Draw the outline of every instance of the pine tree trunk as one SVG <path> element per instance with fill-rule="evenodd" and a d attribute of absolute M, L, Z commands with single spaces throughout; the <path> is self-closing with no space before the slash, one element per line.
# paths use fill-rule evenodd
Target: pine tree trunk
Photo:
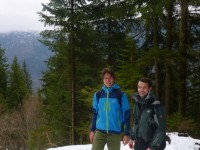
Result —
<path fill-rule="evenodd" d="M 71 50 L 70 57 L 71 55 L 70 62 L 70 69 L 71 67 L 70 71 L 72 72 L 70 72 L 71 82 L 71 142 L 72 146 L 74 143 L 74 139 L 75 131 L 74 133 L 75 123 L 75 50 L 74 33 L 74 25 L 75 24 L 71 23 L 71 33 L 70 38 L 71 46 Z M 73 19 L 74 11 L 74 0 L 71 0 L 71 15 Z"/>
<path fill-rule="evenodd" d="M 187 52 L 187 21 L 188 7 L 187 0 L 181 0 L 181 11 L 180 28 L 180 54 L 182 58 L 182 61 L 180 61 L 180 66 L 179 77 L 180 81 L 179 86 L 179 102 L 178 109 L 182 116 L 185 116 L 186 106 L 186 86 L 187 68 L 187 64 L 186 60 Z"/>
<path fill-rule="evenodd" d="M 108 25 L 107 29 L 108 27 L 107 31 L 108 37 L 108 65 L 111 66 L 113 65 L 113 55 L 111 43 L 112 40 L 110 39 L 112 38 L 111 31 L 111 22 L 109 17 L 107 21 L 107 27 Z M 108 8 L 110 5 L 110 0 L 108 0 Z"/>
<path fill-rule="evenodd" d="M 170 60 L 171 62 L 170 58 L 167 58 L 165 61 L 165 105 L 166 115 L 169 115 L 170 111 L 170 101 L 172 93 L 171 92 L 171 73 Z M 172 47 L 172 43 L 173 39 L 172 41 L 173 36 L 172 38 L 173 22 L 173 16 L 172 18 L 173 10 L 173 1 L 171 0 L 169 0 L 169 2 L 167 6 L 166 5 L 167 15 L 167 25 L 166 23 L 167 29 L 166 46 L 168 51 L 171 51 Z"/>
<path fill-rule="evenodd" d="M 155 76 L 156 88 L 155 86 L 156 90 L 154 91 L 156 91 L 156 95 L 157 95 L 159 99 L 160 97 L 160 84 L 159 69 L 159 58 L 155 57 L 154 61 L 156 62 L 154 62 L 155 66 Z M 154 25 L 153 23 L 154 27 L 154 37 L 153 41 L 154 45 L 154 48 L 158 50 L 158 42 L 159 44 L 158 38 L 159 40 L 158 35 L 158 17 L 155 13 L 154 20 Z"/>

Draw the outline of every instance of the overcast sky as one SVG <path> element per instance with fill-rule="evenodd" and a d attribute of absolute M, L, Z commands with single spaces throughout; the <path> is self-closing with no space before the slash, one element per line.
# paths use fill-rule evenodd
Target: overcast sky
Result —
<path fill-rule="evenodd" d="M 39 12 L 42 10 L 42 6 L 41 3 L 45 3 L 45 4 L 50 1 L 48 0 L 0 0 L 0 30 L 1 34 L 2 32 L 21 31 L 41 31 L 45 29 L 44 24 L 39 21 L 39 15 L 36 13 Z"/>

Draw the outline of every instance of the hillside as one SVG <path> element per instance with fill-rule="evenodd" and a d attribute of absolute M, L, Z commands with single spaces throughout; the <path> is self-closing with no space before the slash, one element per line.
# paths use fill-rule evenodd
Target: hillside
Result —
<path fill-rule="evenodd" d="M 17 56 L 19 63 L 22 63 L 25 59 L 27 66 L 27 68 L 31 76 L 33 83 L 33 89 L 36 91 L 41 85 L 41 81 L 39 80 L 42 74 L 42 71 L 45 71 L 47 68 L 45 62 L 50 56 L 51 54 L 47 47 L 46 47 L 41 43 L 38 40 L 40 37 L 39 33 L 35 32 L 12 32 L 8 33 L 0 33 L 0 44 L 2 49 L 3 47 L 6 51 L 6 56 L 8 59 L 9 64 L 13 61 L 13 56 Z"/>

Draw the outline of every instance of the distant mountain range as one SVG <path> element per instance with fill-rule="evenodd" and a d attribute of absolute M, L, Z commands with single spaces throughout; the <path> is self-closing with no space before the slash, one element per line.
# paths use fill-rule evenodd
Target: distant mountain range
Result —
<path fill-rule="evenodd" d="M 16 56 L 17 57 L 20 64 L 25 60 L 27 65 L 27 68 L 31 76 L 33 83 L 33 87 L 34 91 L 41 87 L 41 83 L 40 79 L 42 75 L 42 71 L 48 70 L 45 61 L 51 56 L 51 52 L 48 50 L 49 49 L 37 40 L 41 37 L 40 36 L 38 32 L 10 32 L 8 33 L 0 33 L 0 42 L 1 48 L 5 49 L 6 51 L 6 56 L 8 59 L 8 63 L 11 64 L 13 60 L 14 56 Z"/>

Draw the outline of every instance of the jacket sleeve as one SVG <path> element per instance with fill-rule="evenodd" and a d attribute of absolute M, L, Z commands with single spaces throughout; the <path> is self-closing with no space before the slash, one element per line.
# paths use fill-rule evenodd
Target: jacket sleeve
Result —
<path fill-rule="evenodd" d="M 123 121 L 123 126 L 124 134 L 128 136 L 129 136 L 130 132 L 130 105 L 127 97 L 125 93 L 123 93 L 122 98 L 122 107 Z"/>
<path fill-rule="evenodd" d="M 133 110 L 134 121 L 132 129 L 130 131 L 130 138 L 133 140 L 135 140 L 136 130 L 136 111 L 135 113 L 136 109 L 135 106 L 136 108 L 135 104 Z"/>
<path fill-rule="evenodd" d="M 92 117 L 92 121 L 90 130 L 93 131 L 97 130 L 96 129 L 96 122 L 98 111 L 98 106 L 96 92 L 93 97 L 93 104 L 92 109 L 93 113 Z"/>
<path fill-rule="evenodd" d="M 164 107 L 160 105 L 161 106 L 156 107 L 156 111 L 155 113 L 157 117 L 158 122 L 158 126 L 154 133 L 152 143 L 151 141 L 150 148 L 154 149 L 160 147 L 163 141 L 164 139 L 165 141 L 166 133 L 166 117 L 164 109 Z"/>

